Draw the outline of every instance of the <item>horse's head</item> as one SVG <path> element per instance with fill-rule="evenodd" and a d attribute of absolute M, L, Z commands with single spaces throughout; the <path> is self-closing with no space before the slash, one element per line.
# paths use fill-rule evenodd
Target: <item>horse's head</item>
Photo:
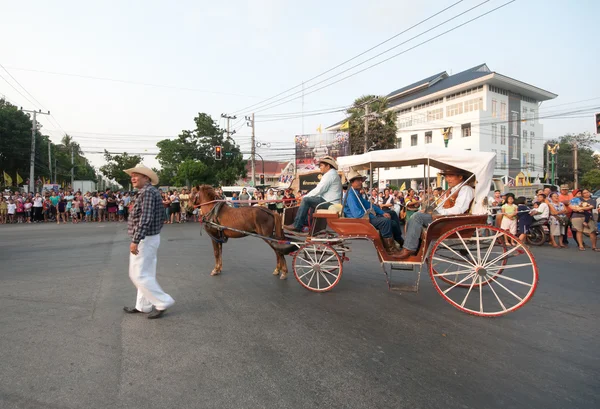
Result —
<path fill-rule="evenodd" d="M 213 187 L 209 185 L 202 185 L 195 188 L 192 197 L 192 205 L 200 207 L 202 214 L 202 206 L 206 205 L 207 206 L 212 206 L 215 204 L 209 203 L 217 199 L 216 193 Z M 206 209 L 203 211 L 206 212 Z"/>

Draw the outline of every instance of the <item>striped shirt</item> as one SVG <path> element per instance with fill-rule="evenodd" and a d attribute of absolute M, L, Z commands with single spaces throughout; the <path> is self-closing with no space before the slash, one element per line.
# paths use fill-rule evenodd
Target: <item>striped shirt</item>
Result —
<path fill-rule="evenodd" d="M 137 244 L 147 236 L 156 235 L 160 233 L 163 223 L 165 214 L 160 191 L 149 183 L 138 192 L 138 196 L 134 204 L 133 213 L 129 216 L 128 227 L 128 233 L 132 238 L 132 242 Z"/>

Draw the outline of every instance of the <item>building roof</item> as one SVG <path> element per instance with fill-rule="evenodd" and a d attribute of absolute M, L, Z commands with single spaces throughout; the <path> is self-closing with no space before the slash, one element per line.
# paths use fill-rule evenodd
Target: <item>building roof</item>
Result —
<path fill-rule="evenodd" d="M 289 162 L 284 162 L 264 160 L 264 175 L 280 175 L 283 171 Z M 263 162 L 258 158 L 255 162 L 256 173 L 259 174 L 263 173 L 263 168 L 262 166 Z M 251 172 L 251 162 L 249 159 L 246 163 L 246 169 L 249 176 Z"/>
<path fill-rule="evenodd" d="M 425 97 L 429 95 L 486 77 L 485 82 L 515 92 L 521 93 L 525 95 L 541 101 L 555 98 L 557 95 L 536 87 L 500 74 L 492 71 L 488 68 L 487 64 L 483 63 L 453 75 L 450 75 L 445 71 L 435 74 L 389 93 L 386 97 L 388 98 L 388 109 Z M 327 127 L 326 130 L 336 130 L 345 120 L 345 119 Z"/>

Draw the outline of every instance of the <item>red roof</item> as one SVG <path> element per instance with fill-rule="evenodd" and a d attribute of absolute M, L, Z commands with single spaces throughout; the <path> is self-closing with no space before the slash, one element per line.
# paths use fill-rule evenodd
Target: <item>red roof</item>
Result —
<path fill-rule="evenodd" d="M 264 160 L 264 175 L 272 175 L 277 176 L 281 174 L 289 162 L 283 162 Z M 255 169 L 257 174 L 263 173 L 263 162 L 258 157 L 255 161 Z M 249 176 L 251 173 L 251 162 L 252 161 L 248 160 L 246 165 L 246 169 Z"/>

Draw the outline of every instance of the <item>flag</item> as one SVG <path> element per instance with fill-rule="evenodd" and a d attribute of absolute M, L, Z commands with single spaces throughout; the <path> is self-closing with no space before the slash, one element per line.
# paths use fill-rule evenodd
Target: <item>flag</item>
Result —
<path fill-rule="evenodd" d="M 4 171 L 3 173 L 5 184 L 8 186 L 12 186 L 12 178 Z"/>
<path fill-rule="evenodd" d="M 349 120 L 347 120 L 347 121 L 343 123 L 340 127 L 340 130 L 345 130 L 349 129 Z"/>
<path fill-rule="evenodd" d="M 23 181 L 23 180 L 19 174 L 18 173 L 17 171 L 16 176 L 17 185 L 21 185 Z"/>
<path fill-rule="evenodd" d="M 320 124 L 319 127 L 317 129 L 318 133 L 322 133 L 322 127 Z"/>
<path fill-rule="evenodd" d="M 406 190 L 406 185 L 404 181 L 399 190 L 402 191 Z"/>

